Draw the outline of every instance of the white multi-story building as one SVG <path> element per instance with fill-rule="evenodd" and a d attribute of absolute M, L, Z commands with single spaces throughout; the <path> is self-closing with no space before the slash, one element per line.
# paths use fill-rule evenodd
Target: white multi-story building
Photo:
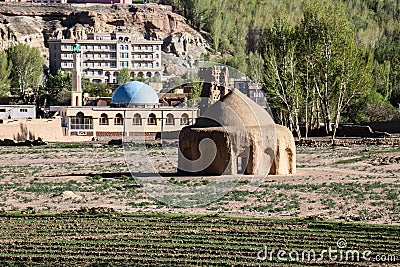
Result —
<path fill-rule="evenodd" d="M 132 80 L 139 77 L 148 78 L 155 76 L 161 76 L 163 69 L 161 63 L 161 49 L 162 41 L 135 40 L 132 35 L 128 33 L 117 32 L 115 33 L 95 33 L 89 34 L 87 39 L 83 40 L 78 40 L 82 53 L 82 66 L 83 78 L 87 79 L 92 82 L 117 83 L 117 76 L 119 71 L 124 68 L 130 71 Z M 75 42 L 73 39 L 56 39 L 49 40 L 50 62 L 50 70 L 54 75 L 58 70 L 67 71 L 72 71 L 73 67 L 73 55 L 72 47 Z"/>

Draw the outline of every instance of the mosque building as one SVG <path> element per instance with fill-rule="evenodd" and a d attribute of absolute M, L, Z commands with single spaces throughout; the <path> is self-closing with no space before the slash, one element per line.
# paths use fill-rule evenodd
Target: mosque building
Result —
<path fill-rule="evenodd" d="M 154 138 L 158 133 L 165 132 L 176 132 L 186 125 L 191 125 L 198 116 L 198 108 L 160 106 L 159 102 L 159 98 L 155 90 L 150 85 L 135 81 L 123 84 L 116 89 L 113 94 L 110 106 L 103 107 L 99 106 L 69 106 L 51 107 L 51 111 L 57 111 L 61 117 L 61 123 L 63 130 L 64 136 L 84 136 L 89 137 L 94 140 L 108 139 L 114 137 L 122 137 L 125 131 L 125 136 L 146 136 Z"/>
<path fill-rule="evenodd" d="M 116 137 L 122 137 L 145 136 L 154 139 L 158 133 L 165 132 L 178 132 L 182 127 L 192 124 L 197 116 L 198 110 L 194 109 L 182 107 L 168 107 L 160 106 L 160 100 L 155 90 L 145 83 L 134 81 L 126 83 L 118 87 L 114 92 L 112 97 L 110 106 L 103 107 L 97 106 L 82 106 L 81 69 L 82 62 L 80 45 L 76 41 L 73 47 L 74 68 L 72 74 L 71 106 L 51 107 L 51 111 L 57 111 L 61 118 L 62 131 L 64 136 L 73 136 L 88 137 L 92 140 L 108 139 Z"/>

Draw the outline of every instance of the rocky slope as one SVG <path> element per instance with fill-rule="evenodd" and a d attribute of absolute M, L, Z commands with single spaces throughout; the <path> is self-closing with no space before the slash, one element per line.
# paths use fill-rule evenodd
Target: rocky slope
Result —
<path fill-rule="evenodd" d="M 95 32 L 110 32 L 120 30 L 130 32 L 139 39 L 164 40 L 163 51 L 169 53 L 173 53 L 183 59 L 188 57 L 197 58 L 207 51 L 208 45 L 202 36 L 188 25 L 183 17 L 173 12 L 171 7 L 153 4 L 123 5 L 90 5 L 50 4 L 0 3 L 0 51 L 16 43 L 25 43 L 39 48 L 47 61 L 48 59 L 48 39 L 53 37 L 58 38 L 85 38 L 88 33 Z"/>

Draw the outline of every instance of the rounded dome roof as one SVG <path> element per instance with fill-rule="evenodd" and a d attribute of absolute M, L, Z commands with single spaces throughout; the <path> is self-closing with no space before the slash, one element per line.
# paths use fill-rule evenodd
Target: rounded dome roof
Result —
<path fill-rule="evenodd" d="M 159 103 L 159 99 L 157 94 L 155 90 L 147 84 L 140 82 L 136 81 L 132 81 L 124 84 L 118 87 L 114 92 L 112 96 L 111 104 L 115 105 L 140 104 L 155 104 Z"/>

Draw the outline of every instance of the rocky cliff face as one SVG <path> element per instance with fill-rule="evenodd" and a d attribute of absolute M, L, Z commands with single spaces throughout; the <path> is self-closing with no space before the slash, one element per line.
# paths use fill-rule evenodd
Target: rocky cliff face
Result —
<path fill-rule="evenodd" d="M 102 32 L 123 31 L 130 32 L 139 39 L 164 40 L 163 51 L 169 53 L 173 53 L 183 59 L 189 56 L 196 58 L 206 51 L 208 47 L 207 43 L 199 33 L 186 24 L 185 18 L 171 11 L 171 7 L 153 4 L 137 5 L 81 5 L 59 4 L 44 5 L 20 3 L 0 3 L 0 51 L 18 43 L 25 43 L 40 48 L 44 58 L 48 60 L 48 38 L 86 38 L 87 34 L 93 32 Z"/>

